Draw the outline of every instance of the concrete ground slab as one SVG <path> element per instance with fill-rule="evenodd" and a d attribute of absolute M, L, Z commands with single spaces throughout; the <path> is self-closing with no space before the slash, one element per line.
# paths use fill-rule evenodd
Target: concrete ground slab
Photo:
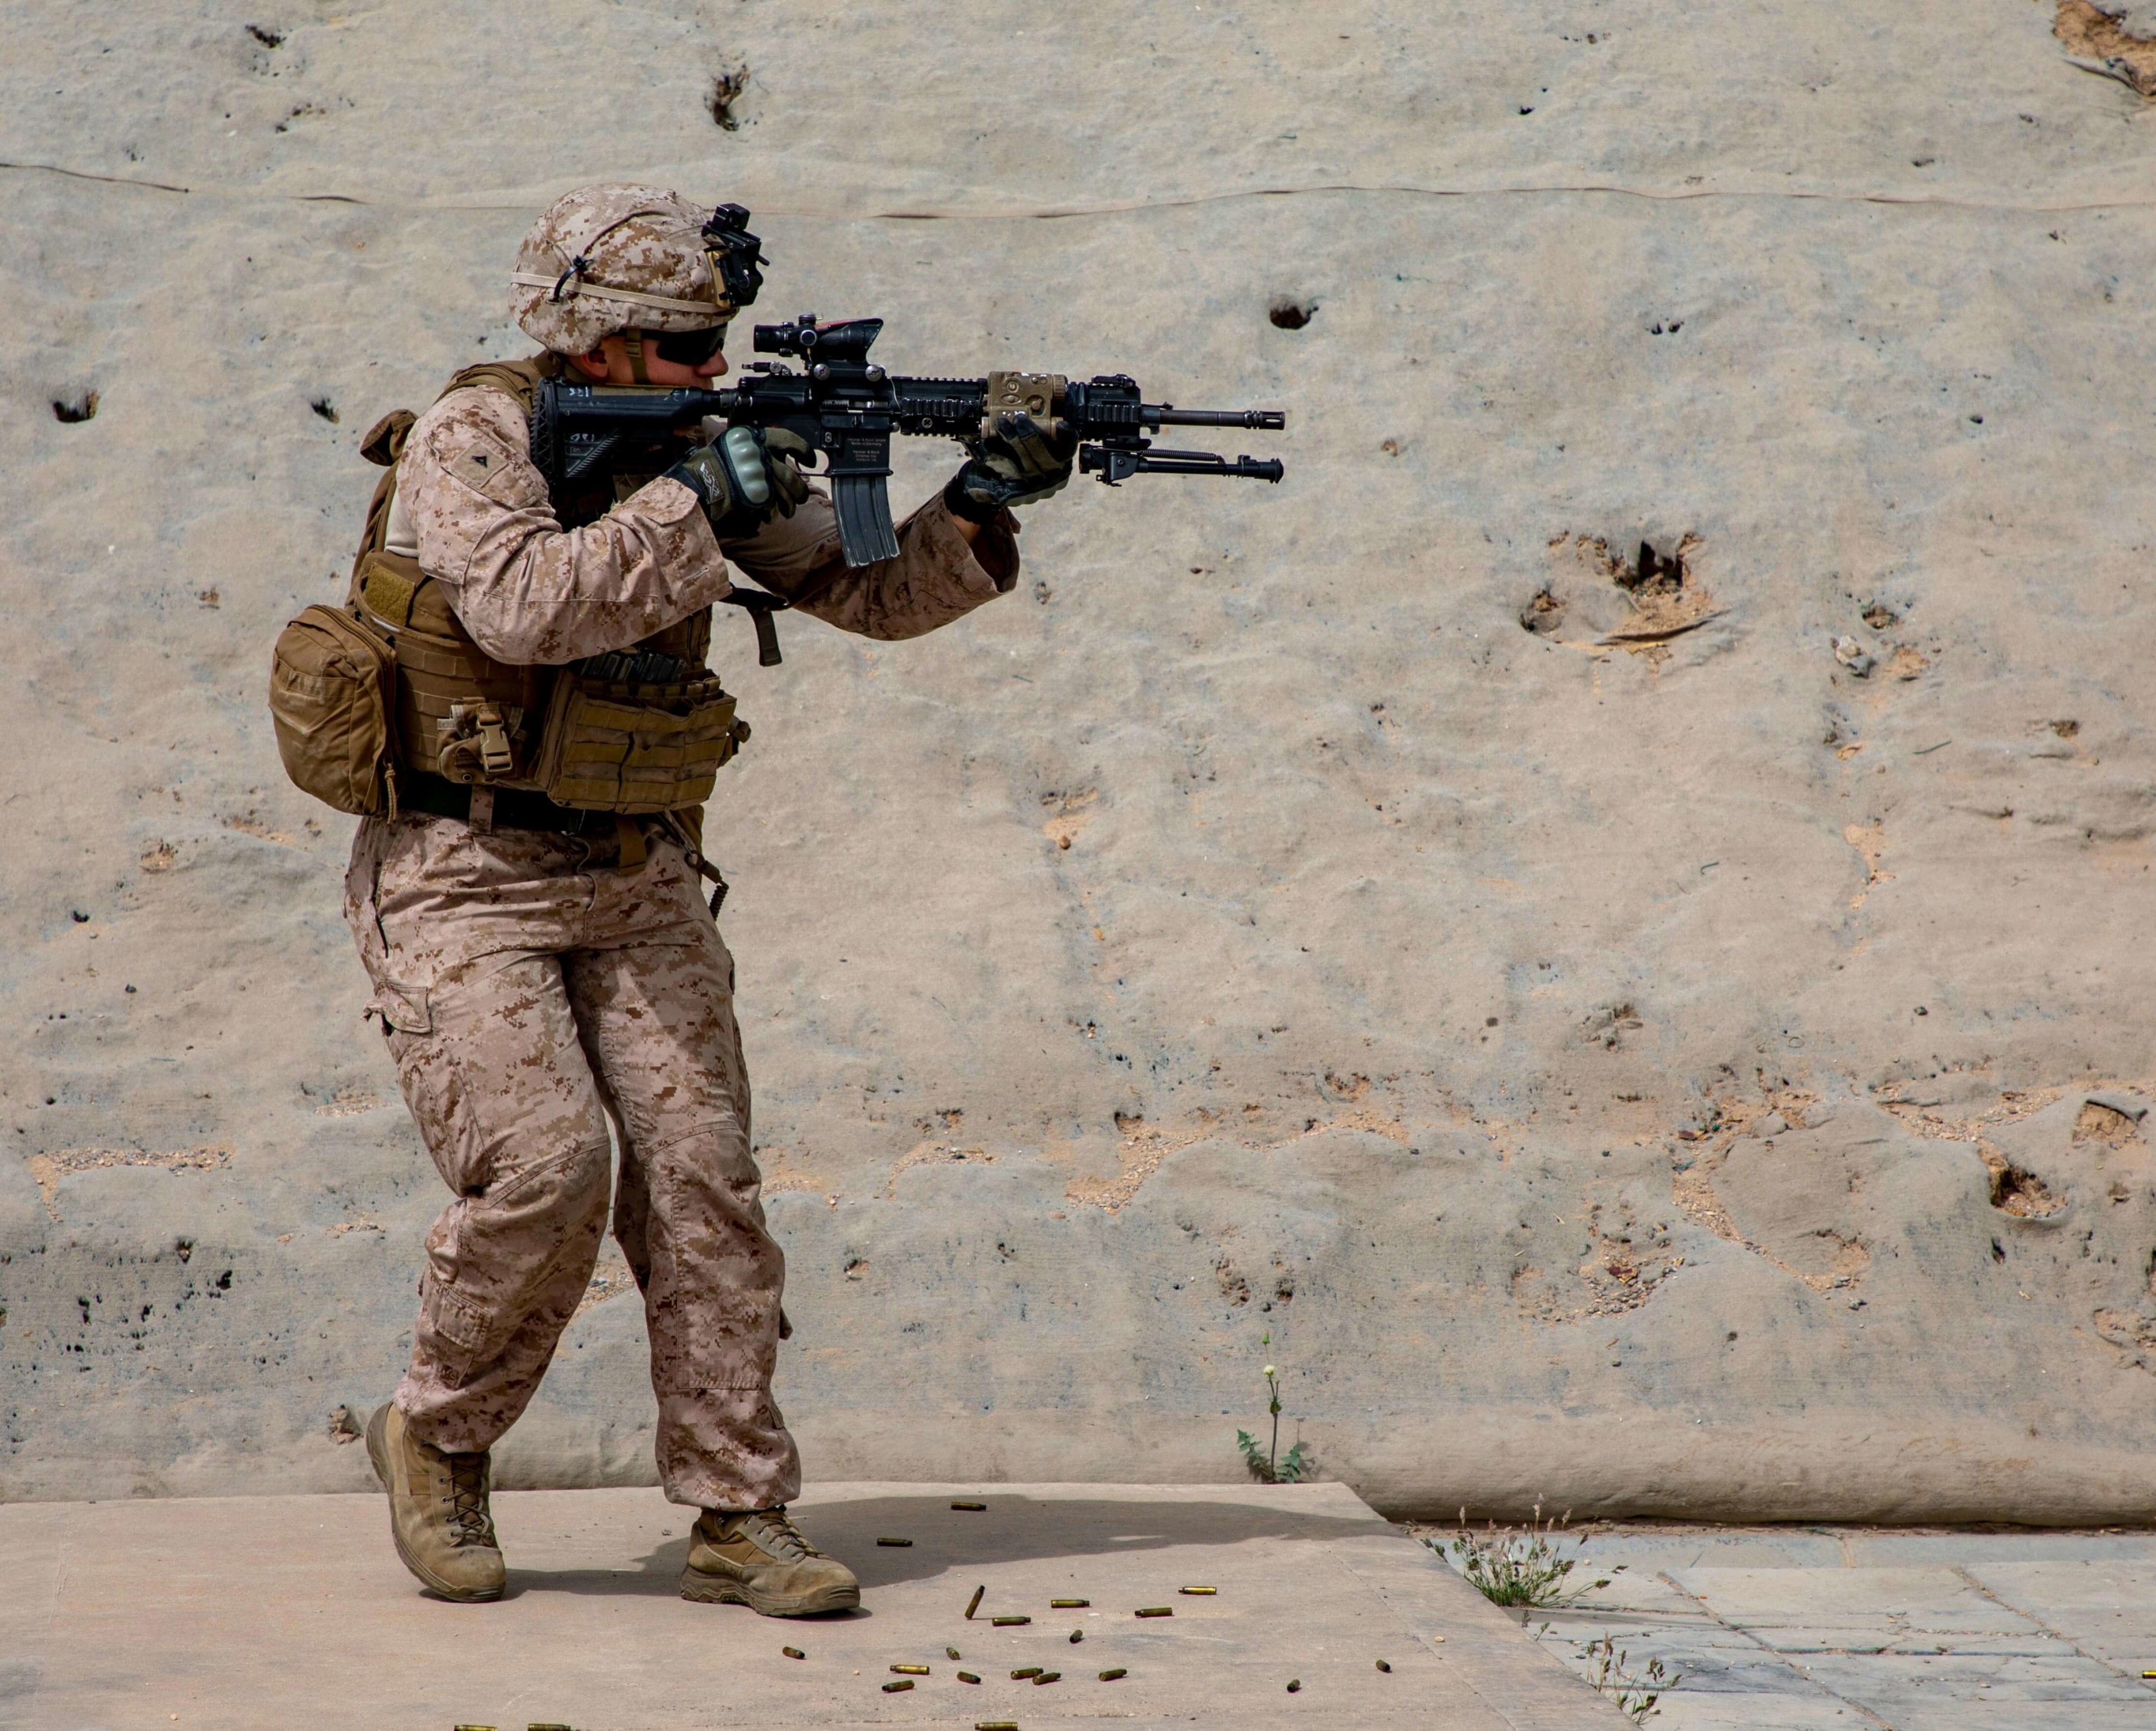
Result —
<path fill-rule="evenodd" d="M 1684 1696 L 1666 1698 L 1652 1723 L 1654 1731 L 1849 1731 L 1852 1724 L 1872 1731 L 1876 1728 L 1856 1711 L 1823 1695 L 1817 1698 L 1746 1698 L 1732 1717 L 1732 1698 Z"/>
<path fill-rule="evenodd" d="M 1715 1568 L 1838 1567 L 1849 1561 L 1837 1533 L 1827 1529 L 1786 1527 L 1755 1528 L 1674 1523 L 1596 1528 L 1590 1545 L 1597 1573 L 1605 1574 L 1621 1564 L 1635 1577 Z M 1877 1561 L 1935 1561 L 1927 1557 L 1906 1559 L 1881 1557 Z"/>
<path fill-rule="evenodd" d="M 2156 1543 L 2140 1534 L 2141 1558 L 2138 1562 L 2124 1559 L 2116 1550 L 2084 1560 L 2063 1559 L 1972 1565 L 1970 1576 L 2004 1601 L 2021 1610 L 2104 1662 L 2132 1672 L 2156 1667 L 2156 1596 L 2150 1589 L 2156 1579 Z"/>
<path fill-rule="evenodd" d="M 2149 1722 L 2146 1708 L 2126 1703 L 2079 1701 L 2026 1703 L 2010 1698 L 1990 1703 L 1951 1697 L 1933 1703 L 1897 1707 L 1892 1720 L 1873 1718 L 1870 1725 L 1892 1724 L 1895 1731 L 2142 1731 Z"/>
<path fill-rule="evenodd" d="M 1846 1698 L 1859 1701 L 1882 1716 L 1893 1716 L 1950 1699 L 1971 1703 L 2107 1701 L 2138 1703 L 2146 1718 L 2148 1693 L 2138 1684 L 2062 1646 L 2056 1654 L 2041 1659 L 2021 1655 L 1997 1659 L 1984 1655 L 1824 1654 L 1807 1656 L 1803 1665 L 1813 1679 Z"/>
<path fill-rule="evenodd" d="M 2120 1532 L 1885 1532 L 1850 1528 L 1724 1528 L 1643 1525 L 1594 1528 L 1579 1546 L 1573 1580 L 1610 1582 L 1529 1625 L 1579 1674 L 1593 1671 L 1594 1643 L 1612 1641 L 1635 1678 L 1655 1660 L 1679 1681 L 1661 1691 L 1661 1731 L 1818 1731 L 1859 1725 L 1876 1731 L 2156 1731 L 2156 1688 L 2140 1677 L 2156 1656 L 2156 1534 Z"/>
<path fill-rule="evenodd" d="M 1697 1595 L 1718 1615 L 1749 1628 L 1778 1627 L 1795 1646 L 1816 1646 L 1815 1635 L 1847 1633 L 1854 1638 L 1833 1640 L 1835 1646 L 1861 1645 L 1875 1636 L 1879 1646 L 1891 1645 L 1912 1632 L 1970 1635 L 2036 1633 L 2036 1625 L 1989 1597 L 1950 1568 L 1884 1567 L 1859 1569 L 1794 1567 L 1760 1569 L 1698 1569 L 1674 1573 L 1671 1578 L 1680 1590 Z"/>
<path fill-rule="evenodd" d="M 862 1611 L 789 1623 L 681 1600 L 675 1592 L 692 1514 L 643 1489 L 504 1493 L 495 1499 L 511 1586 L 501 1604 L 454 1607 L 424 1596 L 393 1557 L 380 1497 L 324 1496 L 0 1506 L 0 1726 L 28 1731 L 434 1728 L 557 1722 L 600 1731 L 753 1723 L 763 1726 L 1050 1724 L 1111 1717 L 1133 1725 L 1410 1726 L 1427 1731 L 1548 1731 L 1625 1723 L 1618 1711 L 1430 1555 L 1341 1487 L 845 1485 L 824 1486 L 795 1506 L 805 1531 L 862 1575 Z M 894 1662 L 929 1667 L 910 1691 L 885 1694 Z M 1050 1687 L 1011 1679 L 1030 1665 L 1062 1673 Z M 1164 1604 L 1173 1617 L 1140 1621 L 1135 1609 Z M 1081 1609 L 1050 1610 L 1055 1596 L 1090 1599 Z M 986 1589 L 978 1616 L 963 1615 L 975 1586 Z M 997 1629 L 987 1619 L 1009 1613 L 1033 1621 Z M 954 1511 L 953 1497 L 987 1502 L 983 1513 Z"/>

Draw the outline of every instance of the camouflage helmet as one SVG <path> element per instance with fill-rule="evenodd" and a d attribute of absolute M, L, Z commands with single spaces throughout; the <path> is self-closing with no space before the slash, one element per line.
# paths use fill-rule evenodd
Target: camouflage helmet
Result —
<path fill-rule="evenodd" d="M 629 183 L 602 183 L 567 193 L 551 205 L 524 238 L 512 277 L 511 313 L 526 332 L 549 350 L 565 354 L 589 353 L 606 336 L 634 327 L 663 332 L 702 329 L 729 320 L 756 295 L 757 240 L 744 228 L 748 212 L 723 205 L 716 217 L 665 189 Z"/>

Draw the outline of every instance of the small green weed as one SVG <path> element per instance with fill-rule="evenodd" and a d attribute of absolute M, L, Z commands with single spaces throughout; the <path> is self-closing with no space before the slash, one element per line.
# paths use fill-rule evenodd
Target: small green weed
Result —
<path fill-rule="evenodd" d="M 1562 1608 L 1610 1582 L 1608 1578 L 1573 1585 L 1568 1578 L 1583 1559 L 1561 1554 L 1569 1516 L 1547 1523 L 1541 1519 L 1539 1502 L 1525 1532 L 1500 1531 L 1492 1522 L 1486 1536 L 1477 1537 L 1466 1526 L 1465 1508 L 1460 1509 L 1459 1533 L 1449 1541 L 1433 1534 L 1423 1534 L 1423 1542 L 1441 1554 L 1449 1554 L 1462 1575 L 1495 1605 L 1546 1609 Z M 1572 1536 L 1574 1545 L 1584 1545 L 1583 1534 Z"/>
<path fill-rule="evenodd" d="M 1263 1448 L 1250 1433 L 1238 1429 L 1235 1439 L 1251 1477 L 1263 1483 L 1291 1483 L 1301 1481 L 1309 1467 L 1301 1441 L 1295 1443 L 1283 1457 L 1278 1451 L 1279 1419 L 1282 1408 L 1279 1395 L 1277 1367 L 1267 1363 L 1262 1370 L 1268 1389 L 1271 1427 L 1270 1445 Z M 1261 1344 L 1270 1348 L 1270 1338 L 1269 1331 L 1261 1337 Z"/>
<path fill-rule="evenodd" d="M 1273 1460 L 1254 1436 L 1239 1429 L 1236 1441 L 1253 1477 L 1263 1482 L 1289 1483 L 1300 1482 L 1306 1469 L 1301 1442 L 1292 1445 L 1286 1455 Z"/>
<path fill-rule="evenodd" d="M 1660 1659 L 1650 1659 L 1644 1673 L 1635 1677 L 1627 1670 L 1627 1653 L 1615 1647 L 1613 1636 L 1605 1636 L 1583 1650 L 1592 1667 L 1589 1680 L 1598 1691 L 1610 1696 L 1617 1706 L 1639 1725 L 1657 1712 L 1660 1692 L 1674 1688 L 1681 1682 L 1681 1674 L 1666 1671 Z"/>

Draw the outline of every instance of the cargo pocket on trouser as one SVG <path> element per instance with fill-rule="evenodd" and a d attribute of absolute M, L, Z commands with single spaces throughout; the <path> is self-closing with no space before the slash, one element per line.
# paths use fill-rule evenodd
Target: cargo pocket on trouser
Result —
<path fill-rule="evenodd" d="M 386 979 L 380 982 L 368 1004 L 366 1014 L 381 1019 L 385 1033 L 429 1034 L 434 1028 L 429 988 Z"/>
<path fill-rule="evenodd" d="M 439 979 L 424 994 L 378 989 L 404 1094 L 441 1176 L 455 1195 L 430 1230 L 411 1370 L 398 1400 L 427 1440 L 445 1448 L 483 1448 L 524 1409 L 587 1285 L 603 1228 L 612 1178 L 608 1130 L 553 958 L 527 955 Z"/>
<path fill-rule="evenodd" d="M 418 1331 L 429 1342 L 429 1355 L 440 1365 L 443 1382 L 449 1387 L 461 1387 L 469 1378 L 475 1360 L 487 1343 L 489 1315 L 470 1297 L 429 1273 L 423 1277 Z"/>
<path fill-rule="evenodd" d="M 499 1206 L 491 1196 L 459 1198 L 444 1213 L 430 1237 L 411 1364 L 397 1399 L 427 1441 L 454 1451 L 485 1449 L 520 1416 L 538 1387 L 562 1331 L 586 1290 L 603 1227 L 609 1179 L 608 1149 L 602 1144 L 574 1151 L 542 1172 L 530 1174 Z"/>

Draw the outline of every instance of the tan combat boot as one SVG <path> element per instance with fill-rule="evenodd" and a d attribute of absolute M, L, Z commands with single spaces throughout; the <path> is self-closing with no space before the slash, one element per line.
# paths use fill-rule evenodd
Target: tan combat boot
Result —
<path fill-rule="evenodd" d="M 680 1585 L 681 1596 L 695 1601 L 744 1604 L 767 1616 L 799 1616 L 858 1608 L 860 1602 L 859 1580 L 847 1567 L 820 1552 L 799 1533 L 783 1507 L 747 1513 L 703 1512 L 696 1523 Z"/>
<path fill-rule="evenodd" d="M 377 1409 L 367 1424 L 366 1439 L 372 1465 L 389 1495 L 393 1535 L 398 1555 L 410 1572 L 433 1592 L 458 1603 L 483 1602 L 501 1598 L 506 1584 L 506 1569 L 489 1509 L 490 1457 L 485 1453 L 451 1454 L 411 1436 L 402 1412 L 391 1401 Z"/>

